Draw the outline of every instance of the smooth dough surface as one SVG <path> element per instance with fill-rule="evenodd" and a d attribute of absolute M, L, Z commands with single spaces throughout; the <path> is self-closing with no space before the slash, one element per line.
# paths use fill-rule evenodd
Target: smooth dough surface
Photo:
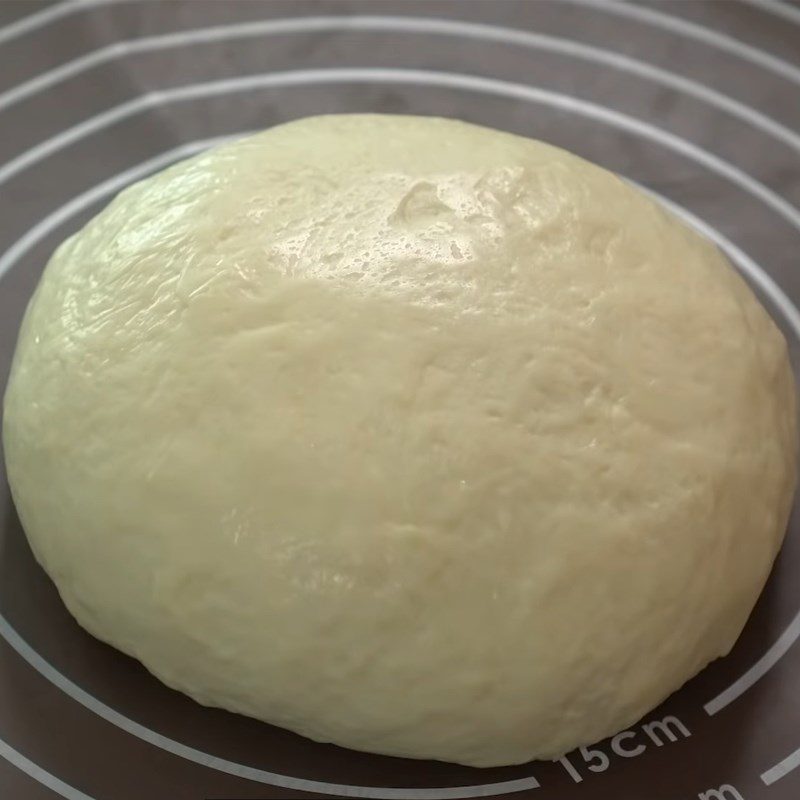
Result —
<path fill-rule="evenodd" d="M 795 388 L 782 336 L 749 289 L 715 248 L 616 176 L 549 145 L 451 120 L 360 115 L 313 118 L 281 126 L 190 159 L 126 190 L 54 254 L 26 316 L 5 401 L 4 441 L 11 485 L 29 541 L 74 615 L 92 633 L 139 659 L 162 680 L 202 702 L 254 716 L 314 738 L 364 750 L 484 766 L 555 756 L 629 726 L 734 643 L 764 583 L 783 536 L 795 483 Z"/>

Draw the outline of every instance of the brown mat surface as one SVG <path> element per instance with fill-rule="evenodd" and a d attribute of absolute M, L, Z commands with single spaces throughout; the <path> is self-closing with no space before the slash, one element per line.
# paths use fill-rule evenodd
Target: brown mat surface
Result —
<path fill-rule="evenodd" d="M 88 219 L 120 187 L 207 141 L 314 113 L 368 110 L 448 115 L 544 139 L 612 168 L 685 208 L 732 255 L 787 334 L 796 367 L 800 361 L 800 211 L 800 6 L 768 2 L 668 2 L 623 4 L 575 0 L 556 2 L 404 2 L 187 0 L 159 2 L 0 2 L 0 386 L 2 390 L 23 308 L 54 245 Z M 32 559 L 14 511 L 0 466 L 0 799 L 29 800 L 62 796 L 76 800 L 180 800 L 330 796 L 419 800 L 504 795 L 545 800 L 794 800 L 800 793 L 800 687 L 800 516 L 793 522 L 776 569 L 742 639 L 728 658 L 716 662 L 628 734 L 556 762 L 486 770 L 371 756 L 319 744 L 241 717 L 201 707 L 162 686 L 136 663 L 83 634 L 64 609 L 52 585 Z"/>

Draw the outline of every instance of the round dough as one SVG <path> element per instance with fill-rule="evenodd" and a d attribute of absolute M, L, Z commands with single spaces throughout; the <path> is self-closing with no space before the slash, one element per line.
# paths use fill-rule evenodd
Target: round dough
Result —
<path fill-rule="evenodd" d="M 81 624 L 202 703 L 239 711 L 324 741 L 381 753 L 493 766 L 555 756 L 630 725 L 734 643 L 762 587 L 782 539 L 793 490 L 796 446 L 794 386 L 783 338 L 757 300 L 715 248 L 617 177 L 552 146 L 451 120 L 360 115 L 306 119 L 209 151 L 129 188 L 54 254 L 27 313 L 6 398 L 5 443 L 11 485 L 31 546 Z"/>

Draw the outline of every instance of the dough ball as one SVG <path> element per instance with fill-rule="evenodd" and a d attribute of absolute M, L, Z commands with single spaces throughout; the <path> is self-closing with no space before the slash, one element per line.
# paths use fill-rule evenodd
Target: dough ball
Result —
<path fill-rule="evenodd" d="M 794 386 L 783 338 L 755 297 L 716 249 L 618 177 L 547 144 L 453 121 L 360 115 L 307 118 L 204 153 L 129 188 L 55 252 L 27 313 L 5 402 L 5 446 L 11 485 L 31 546 L 83 627 L 141 661 L 164 682 L 207 704 L 244 713 L 320 740 L 363 750 L 484 766 L 556 756 L 632 724 L 735 642 L 753 606 L 782 540 L 793 490 L 796 440 Z"/>

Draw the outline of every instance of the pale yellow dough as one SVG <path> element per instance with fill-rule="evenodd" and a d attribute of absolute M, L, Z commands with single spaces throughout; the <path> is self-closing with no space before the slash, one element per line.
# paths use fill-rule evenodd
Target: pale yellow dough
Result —
<path fill-rule="evenodd" d="M 796 445 L 794 387 L 783 336 L 718 250 L 614 175 L 549 145 L 453 121 L 407 117 L 331 116 L 295 122 L 202 154 L 129 188 L 54 254 L 28 311 L 5 401 L 5 450 L 14 497 L 33 549 L 80 623 L 202 703 L 239 711 L 317 739 L 381 753 L 493 766 L 558 755 L 630 725 L 734 643 L 764 583 L 784 533 L 793 488 Z"/>

